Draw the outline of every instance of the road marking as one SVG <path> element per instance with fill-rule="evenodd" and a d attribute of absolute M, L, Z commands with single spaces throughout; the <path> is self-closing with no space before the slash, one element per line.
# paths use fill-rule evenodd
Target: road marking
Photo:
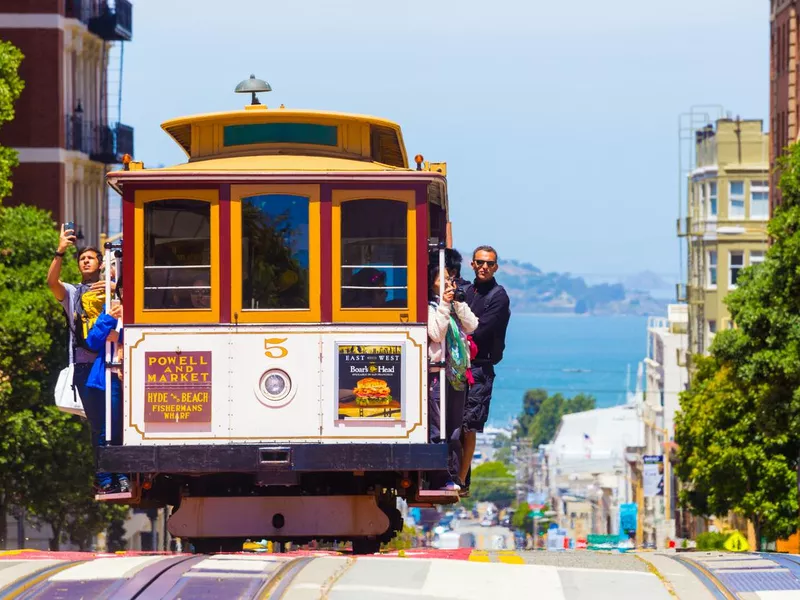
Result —
<path fill-rule="evenodd" d="M 499 562 L 507 564 L 525 564 L 524 558 L 517 553 L 513 551 L 500 551 L 497 557 Z"/>
<path fill-rule="evenodd" d="M 475 550 L 471 552 L 468 558 L 468 561 L 475 562 L 479 562 L 490 563 L 491 561 L 487 551 L 481 550 Z"/>
<path fill-rule="evenodd" d="M 678 597 L 672 585 L 669 581 L 659 570 L 655 565 L 650 562 L 645 558 L 637 554 L 634 554 L 635 557 L 644 563 L 647 567 L 649 572 L 656 576 L 661 582 L 669 594 L 677 599 Z"/>
<path fill-rule="evenodd" d="M 17 549 L 15 550 L 8 550 L 0 551 L 0 556 L 13 556 L 18 555 L 22 553 L 33 552 L 38 552 L 34 549 Z"/>

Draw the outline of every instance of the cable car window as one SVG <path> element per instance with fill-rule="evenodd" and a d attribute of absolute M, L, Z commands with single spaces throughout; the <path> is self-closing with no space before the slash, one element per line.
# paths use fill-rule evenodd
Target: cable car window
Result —
<path fill-rule="evenodd" d="M 242 301 L 244 310 L 309 309 L 309 198 L 295 195 L 269 194 L 242 198 Z"/>
<path fill-rule="evenodd" d="M 405 308 L 408 304 L 407 255 L 407 203 L 381 199 L 360 199 L 343 202 L 341 206 L 342 297 L 341 308 Z"/>
<path fill-rule="evenodd" d="M 210 276 L 211 272 L 210 247 L 210 206 L 208 202 L 184 199 L 149 201 L 144 208 L 144 225 L 145 247 L 144 265 L 145 279 L 144 309 L 183 309 L 210 310 Z"/>

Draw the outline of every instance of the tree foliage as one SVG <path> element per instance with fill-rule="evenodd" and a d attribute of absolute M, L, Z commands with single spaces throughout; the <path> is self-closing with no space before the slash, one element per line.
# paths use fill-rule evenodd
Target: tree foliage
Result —
<path fill-rule="evenodd" d="M 0 126 L 14 118 L 14 104 L 22 92 L 24 84 L 18 73 L 19 67 L 23 59 L 21 51 L 10 43 L 0 40 Z M 18 163 L 17 152 L 10 148 L 0 146 L 0 200 L 9 194 L 12 188 L 10 176 L 12 170 Z"/>
<path fill-rule="evenodd" d="M 92 499 L 94 459 L 87 428 L 78 418 L 60 412 L 53 405 L 53 390 L 59 371 L 66 365 L 68 332 L 63 311 L 45 285 L 46 276 L 58 238 L 54 223 L 48 213 L 36 208 L 22 205 L 17 207 L 0 207 L 0 544 L 6 543 L 5 514 L 10 506 L 22 506 L 34 522 L 49 524 L 53 530 L 50 547 L 57 549 L 63 537 L 86 540 L 86 531 L 94 530 L 93 535 L 102 530 L 108 521 L 107 512 Z M 79 277 L 76 260 L 64 260 L 62 279 L 76 281 Z"/>
<path fill-rule="evenodd" d="M 772 241 L 763 263 L 743 270 L 734 289 L 726 299 L 735 328 L 718 333 L 711 347 L 711 359 L 699 359 L 691 390 L 681 397 L 681 414 L 676 421 L 676 440 L 680 446 L 680 475 L 689 483 L 683 499 L 699 514 L 721 514 L 730 509 L 747 516 L 769 537 L 783 536 L 797 528 L 797 492 L 800 446 L 800 145 L 794 144 L 779 162 L 782 204 L 775 212 L 767 228 Z"/>
<path fill-rule="evenodd" d="M 553 439 L 563 416 L 569 414 L 591 410 L 596 407 L 596 400 L 592 395 L 578 394 L 572 398 L 565 398 L 560 392 L 547 397 L 539 404 L 538 409 L 530 420 L 527 429 L 527 438 L 531 439 L 531 444 L 535 448 L 542 444 L 550 443 Z M 532 395 L 532 401 L 538 401 L 542 394 Z"/>
<path fill-rule="evenodd" d="M 515 498 L 515 479 L 504 463 L 494 461 L 481 464 L 473 470 L 471 478 L 471 497 L 478 502 L 492 502 L 501 507 L 509 506 Z"/>
<path fill-rule="evenodd" d="M 796 529 L 798 508 L 796 478 L 789 452 L 789 435 L 765 433 L 760 426 L 757 408 L 758 390 L 744 388 L 730 367 L 720 364 L 716 357 L 698 358 L 698 369 L 694 377 L 692 389 L 681 396 L 681 411 L 676 418 L 676 440 L 680 446 L 681 460 L 677 468 L 678 477 L 691 484 L 681 491 L 682 500 L 700 514 L 726 515 L 730 510 L 746 516 L 754 525 L 758 540 L 762 534 L 772 538 L 787 536 Z"/>

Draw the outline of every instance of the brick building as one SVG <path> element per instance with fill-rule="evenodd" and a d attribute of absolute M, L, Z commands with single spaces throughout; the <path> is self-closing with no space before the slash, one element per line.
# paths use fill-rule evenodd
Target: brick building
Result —
<path fill-rule="evenodd" d="M 26 86 L 16 106 L 16 118 L 0 128 L 0 144 L 13 147 L 19 152 L 19 165 L 13 172 L 13 194 L 2 202 L 7 205 L 32 204 L 51 211 L 56 222 L 75 221 L 82 244 L 98 244 L 108 227 L 108 199 L 104 176 L 109 167 L 120 162 L 123 154 L 133 154 L 133 129 L 119 122 L 121 85 L 122 43 L 132 38 L 132 4 L 127 0 L 3 0 L 0 4 L 0 38 L 19 47 L 25 56 L 20 70 Z"/>
<path fill-rule="evenodd" d="M 782 154 L 784 148 L 795 141 L 798 135 L 798 125 L 800 124 L 798 84 L 798 23 L 797 0 L 770 0 L 770 37 L 771 41 L 770 50 L 770 171 L 772 172 L 777 158 Z M 776 187 L 777 177 L 772 174 L 770 184 L 770 215 L 780 200 Z"/>

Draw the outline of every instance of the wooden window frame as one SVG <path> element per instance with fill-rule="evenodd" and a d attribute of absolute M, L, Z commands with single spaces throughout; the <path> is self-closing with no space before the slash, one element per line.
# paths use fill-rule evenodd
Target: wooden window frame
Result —
<path fill-rule="evenodd" d="M 134 200 L 135 211 L 134 222 L 135 229 L 134 238 L 142 242 L 134 245 L 134 260 L 136 267 L 134 306 L 135 324 L 215 324 L 219 322 L 221 297 L 220 280 L 220 204 L 218 189 L 188 189 L 136 190 Z M 211 292 L 210 309 L 144 309 L 145 290 L 144 261 L 145 239 L 144 235 L 145 205 L 154 202 L 166 200 L 190 200 L 206 202 L 210 205 L 210 252 L 211 266 L 210 280 Z"/>
<path fill-rule="evenodd" d="M 417 234 L 417 192 L 412 189 L 383 189 L 378 186 L 373 189 L 343 190 L 332 190 L 331 232 L 332 242 L 332 281 L 333 321 L 341 323 L 404 323 L 417 321 Z M 407 308 L 342 308 L 342 264 L 341 231 L 342 227 L 341 208 L 342 204 L 349 201 L 367 199 L 396 201 L 406 204 L 407 232 Z"/>
<path fill-rule="evenodd" d="M 300 185 L 287 183 L 270 185 L 251 184 L 247 185 L 232 185 L 230 198 L 231 256 L 231 314 L 236 316 L 233 320 L 242 323 L 316 323 L 321 321 L 322 290 L 321 279 L 321 206 L 319 185 Z M 260 195 L 291 195 L 309 199 L 309 307 L 296 309 L 243 309 L 242 302 L 241 276 L 243 267 L 242 252 L 242 202 L 244 198 Z"/>

